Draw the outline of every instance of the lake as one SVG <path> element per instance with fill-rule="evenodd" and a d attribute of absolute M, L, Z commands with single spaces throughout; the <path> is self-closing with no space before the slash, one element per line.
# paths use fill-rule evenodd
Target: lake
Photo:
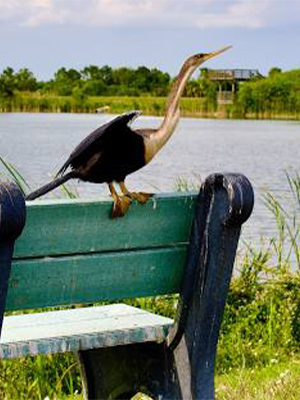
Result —
<path fill-rule="evenodd" d="M 127 178 L 128 188 L 138 191 L 165 192 L 174 190 L 179 177 L 192 183 L 198 184 L 208 175 L 214 172 L 241 172 L 248 177 L 255 189 L 256 199 L 254 213 L 244 230 L 243 237 L 247 239 L 256 240 L 262 235 L 272 236 L 274 232 L 274 222 L 263 204 L 262 195 L 267 191 L 271 191 L 284 200 L 289 194 L 285 171 L 300 170 L 300 122 L 241 120 L 214 120 L 182 118 L 172 138 L 150 164 Z M 55 174 L 73 149 L 85 136 L 100 125 L 115 117 L 107 114 L 64 114 L 4 113 L 0 116 L 0 155 L 16 166 L 33 188 L 42 185 Z M 73 182 L 72 186 L 77 188 L 80 196 L 93 197 L 108 195 L 107 186 Z M 162 118 L 141 116 L 134 122 L 133 127 L 158 127 Z M 59 190 L 55 190 L 56 197 L 62 194 Z"/>

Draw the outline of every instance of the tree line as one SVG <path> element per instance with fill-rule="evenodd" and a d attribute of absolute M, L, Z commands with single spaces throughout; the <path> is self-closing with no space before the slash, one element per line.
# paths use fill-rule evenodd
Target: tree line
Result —
<path fill-rule="evenodd" d="M 150 69 L 144 66 L 134 68 L 123 67 L 114 69 L 107 65 L 102 66 L 90 65 L 79 71 L 73 68 L 68 69 L 64 67 L 58 69 L 49 81 L 39 81 L 29 69 L 25 68 L 15 71 L 10 67 L 5 68 L 0 75 L 0 110 L 7 110 L 12 111 L 16 109 L 28 111 L 38 102 L 40 103 L 36 110 L 55 111 L 51 105 L 54 101 L 63 105 L 58 107 L 63 111 L 91 111 L 96 103 L 91 100 L 98 96 L 107 97 L 141 97 L 165 98 L 169 92 L 173 79 L 170 75 L 155 68 Z M 277 68 L 272 68 L 266 78 L 254 78 L 238 85 L 233 104 L 226 106 L 226 116 L 231 117 L 273 117 L 277 116 L 300 117 L 300 69 L 284 72 Z M 194 112 L 200 117 L 203 110 L 212 114 L 218 110 L 218 97 L 219 83 L 210 81 L 206 69 L 202 69 L 198 77 L 189 81 L 185 89 L 184 96 L 199 99 L 199 108 Z M 157 115 L 163 112 L 163 107 L 154 104 L 152 108 Z"/>
<path fill-rule="evenodd" d="M 52 94 L 62 96 L 71 96 L 80 94 L 84 96 L 137 96 L 150 95 L 158 97 L 165 97 L 168 93 L 173 80 L 170 75 L 155 68 L 150 69 L 144 66 L 133 69 L 127 67 L 113 68 L 107 65 L 101 67 L 94 65 L 90 65 L 79 71 L 73 68 L 69 69 L 62 67 L 55 72 L 53 78 L 48 81 L 39 81 L 29 69 L 23 68 L 16 72 L 10 67 L 5 68 L 0 75 L 0 97 L 11 97 L 17 92 L 38 92 L 44 94 Z M 204 97 L 210 84 L 206 81 L 202 79 L 194 79 L 187 83 L 184 95 L 187 97 Z"/>
<path fill-rule="evenodd" d="M 170 75 L 155 68 L 151 69 L 144 66 L 134 69 L 123 67 L 114 69 L 107 65 L 100 67 L 95 65 L 91 65 L 80 71 L 73 68 L 69 69 L 62 67 L 56 71 L 53 78 L 45 82 L 39 81 L 29 69 L 25 68 L 15 72 L 11 67 L 4 69 L 0 76 L 0 94 L 7 97 L 11 96 L 17 91 L 39 92 L 45 94 L 55 94 L 61 96 L 65 96 L 78 95 L 79 90 L 82 95 L 91 96 L 101 96 L 105 95 L 110 96 L 137 96 L 141 94 L 151 94 L 155 96 L 164 96 L 167 94 L 169 85 L 171 81 Z"/>

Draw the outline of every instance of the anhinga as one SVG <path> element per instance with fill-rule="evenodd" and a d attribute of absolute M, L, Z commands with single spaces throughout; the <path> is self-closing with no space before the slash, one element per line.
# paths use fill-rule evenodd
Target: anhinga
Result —
<path fill-rule="evenodd" d="M 54 180 L 31 193 L 27 196 L 27 200 L 32 200 L 50 191 L 69 180 L 74 178 L 93 183 L 107 183 L 114 202 L 111 217 L 119 217 L 124 215 L 129 207 L 133 199 L 142 204 L 146 203 L 151 195 L 146 193 L 129 192 L 124 183 L 126 176 L 148 164 L 173 134 L 180 117 L 179 101 L 188 80 L 193 73 L 203 62 L 220 54 L 231 47 L 229 46 L 214 52 L 205 54 L 197 54 L 188 58 L 184 63 L 171 89 L 167 102 L 165 116 L 162 123 L 158 129 L 133 129 L 128 125 L 141 113 L 137 111 L 132 111 L 119 116 L 95 130 L 84 139 L 75 149 L 61 168 Z M 114 182 L 118 183 L 123 195 L 121 196 L 115 191 Z M 65 173 L 69 167 L 70 171 Z"/>

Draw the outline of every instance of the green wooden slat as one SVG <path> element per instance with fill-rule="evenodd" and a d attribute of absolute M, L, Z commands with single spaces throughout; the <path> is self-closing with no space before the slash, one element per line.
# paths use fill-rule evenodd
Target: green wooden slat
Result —
<path fill-rule="evenodd" d="M 175 246 L 173 247 L 97 254 L 57 257 L 48 257 L 39 259 L 17 260 L 13 262 L 6 309 L 11 310 L 90 302 L 156 295 L 178 292 L 180 285 L 186 250 L 186 246 Z"/>
<path fill-rule="evenodd" d="M 32 202 L 28 202 L 27 211 L 27 222 L 22 235 L 17 241 L 13 258 L 22 258 L 43 256 L 75 254 L 104 251 L 139 248 L 147 248 L 155 246 L 167 246 L 174 243 L 181 243 L 186 242 L 189 235 L 195 198 L 193 194 L 157 195 L 144 206 L 133 204 L 127 215 L 122 218 L 113 220 L 109 218 L 112 203 L 111 200 L 99 201 L 65 200 L 44 200 Z"/>

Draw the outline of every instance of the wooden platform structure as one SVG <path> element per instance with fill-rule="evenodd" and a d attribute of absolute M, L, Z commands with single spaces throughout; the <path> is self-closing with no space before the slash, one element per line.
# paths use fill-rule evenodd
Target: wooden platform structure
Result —
<path fill-rule="evenodd" d="M 254 78 L 261 78 L 263 77 L 257 69 L 207 69 L 207 77 L 212 81 L 219 83 L 218 100 L 218 104 L 232 104 L 234 100 L 234 96 L 237 89 L 237 84 L 240 82 L 244 82 Z M 228 81 L 231 85 L 231 90 L 224 90 L 223 83 Z"/>
<path fill-rule="evenodd" d="M 214 69 L 216 70 L 209 69 L 208 72 L 208 77 L 210 80 L 219 82 L 226 81 L 242 82 L 247 81 L 254 78 L 261 78 L 263 77 L 259 72 L 257 69 Z"/>

